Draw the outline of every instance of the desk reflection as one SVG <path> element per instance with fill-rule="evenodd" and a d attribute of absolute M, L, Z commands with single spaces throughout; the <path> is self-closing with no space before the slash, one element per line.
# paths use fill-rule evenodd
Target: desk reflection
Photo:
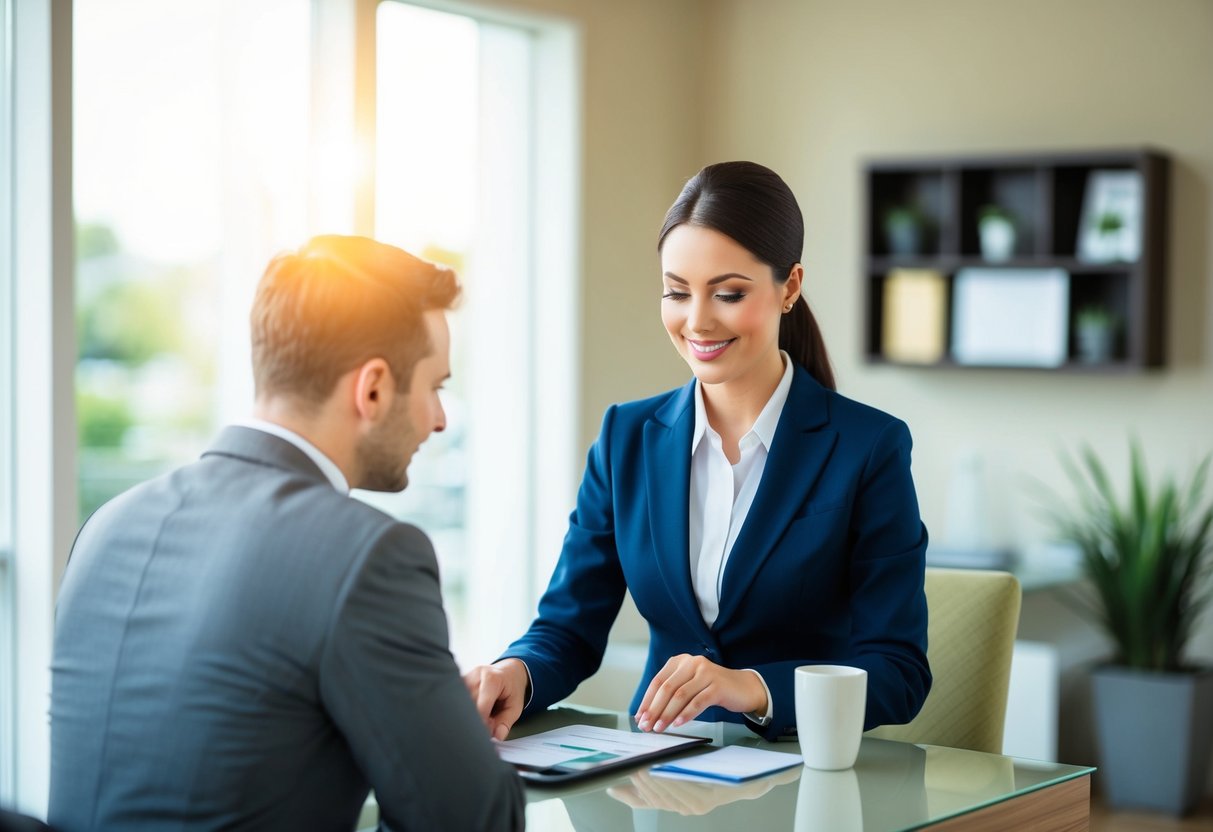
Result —
<path fill-rule="evenodd" d="M 818 772 L 801 766 L 738 785 L 674 780 L 653 776 L 648 766 L 608 772 L 571 784 L 528 787 L 528 828 L 540 832 L 689 832 L 693 830 L 832 832 L 899 832 L 949 820 L 965 814 L 999 806 L 1016 806 L 1015 813 L 1034 812 L 1042 805 L 1035 797 L 1057 785 L 1068 790 L 1054 795 L 1070 810 L 1087 817 L 1079 791 L 1062 784 L 1089 785 L 1090 768 L 1020 760 L 967 750 L 922 746 L 864 737 L 855 769 L 839 772 Z M 628 714 L 565 706 L 520 722 L 510 736 L 523 736 L 575 723 L 636 730 Z M 689 723 L 678 732 L 707 737 L 713 746 L 738 745 L 795 753 L 795 743 L 766 743 L 742 725 L 727 723 Z"/>
<path fill-rule="evenodd" d="M 644 770 L 634 773 L 601 791 L 562 798 L 575 832 L 606 832 L 610 830 L 634 830 L 638 832 L 687 832 L 691 831 L 734 832 L 741 830 L 791 829 L 796 808 L 798 769 L 793 769 L 739 785 L 719 784 L 703 784 L 657 777 Z M 751 802 L 761 796 L 761 804 Z"/>
<path fill-rule="evenodd" d="M 727 804 L 745 800 L 753 800 L 765 795 L 777 786 L 796 781 L 799 775 L 798 769 L 794 768 L 738 784 L 731 784 L 691 781 L 658 776 L 646 768 L 630 776 L 628 782 L 608 787 L 607 794 L 634 809 L 659 809 L 687 816 L 705 815 Z"/>
<path fill-rule="evenodd" d="M 823 832 L 830 829 L 839 832 L 863 832 L 863 809 L 858 777 L 854 769 L 838 771 L 818 771 L 804 766 L 800 778 L 793 828 L 797 832 Z"/>
<path fill-rule="evenodd" d="M 927 755 L 924 748 L 906 743 L 866 738 L 862 742 L 860 757 L 852 771 L 858 782 L 862 815 L 858 828 L 870 832 L 905 829 L 929 818 L 924 785 Z"/>
<path fill-rule="evenodd" d="M 927 817 L 927 795 L 924 780 L 928 752 L 917 745 L 866 739 L 856 768 L 839 772 L 825 772 L 799 767 L 737 785 L 677 780 L 655 776 L 646 768 L 584 784 L 574 793 L 552 791 L 550 800 L 561 800 L 569 828 L 578 832 L 611 832 L 618 829 L 639 832 L 735 832 L 739 830 L 794 830 L 798 832 L 850 832 L 903 829 Z M 533 793 L 531 800 L 542 799 L 544 793 Z"/>
<path fill-rule="evenodd" d="M 926 752 L 926 767 L 924 781 L 927 811 L 933 816 L 940 816 L 960 810 L 976 801 L 995 801 L 1016 787 L 1014 762 L 1012 758 L 938 747 L 927 747 Z"/>

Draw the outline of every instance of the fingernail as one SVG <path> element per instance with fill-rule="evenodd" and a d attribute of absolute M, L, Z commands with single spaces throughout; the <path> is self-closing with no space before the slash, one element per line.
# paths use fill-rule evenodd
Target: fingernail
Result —
<path fill-rule="evenodd" d="M 649 723 L 647 719 L 639 721 L 638 726 L 642 731 L 649 731 Z"/>
<path fill-rule="evenodd" d="M 653 728 L 657 732 L 661 732 L 665 726 L 664 721 L 658 720 Z"/>
<path fill-rule="evenodd" d="M 680 716 L 673 721 L 672 725 L 675 727 L 682 725 L 684 721 L 682 717 Z"/>

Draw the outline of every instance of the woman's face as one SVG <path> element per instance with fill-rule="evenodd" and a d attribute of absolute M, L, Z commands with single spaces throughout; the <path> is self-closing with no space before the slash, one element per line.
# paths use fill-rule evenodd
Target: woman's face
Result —
<path fill-rule="evenodd" d="M 662 321 L 673 343 L 701 383 L 716 384 L 743 379 L 757 368 L 769 368 L 777 358 L 779 327 L 784 308 L 798 298 L 802 271 L 798 265 L 784 284 L 774 282 L 772 269 L 733 239 L 713 229 L 684 224 L 667 233 L 660 255 L 663 276 Z"/>

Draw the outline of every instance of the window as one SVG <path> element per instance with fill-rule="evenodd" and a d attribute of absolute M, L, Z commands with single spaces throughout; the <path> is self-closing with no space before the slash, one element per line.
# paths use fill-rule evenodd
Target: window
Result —
<path fill-rule="evenodd" d="M 50 746 L 46 718 L 54 588 L 75 531 L 93 508 L 137 482 L 194 458 L 222 424 L 247 416 L 251 402 L 247 316 L 255 285 L 271 255 L 318 233 L 367 233 L 460 267 L 469 298 L 453 321 L 457 375 L 448 401 L 450 429 L 430 442 L 414 462 L 410 492 L 383 498 L 385 507 L 431 532 L 443 564 L 457 654 L 465 662 L 485 660 L 526 623 L 558 552 L 574 490 L 578 190 L 578 35 L 561 21 L 527 17 L 475 18 L 363 0 L 266 0 L 186 5 L 149 0 L 0 1 L 0 600 L 0 800 L 37 815 L 45 811 Z M 441 59 L 462 75 L 435 76 L 432 61 L 395 75 L 420 17 L 446 24 L 455 52 Z M 472 124 L 466 142 L 449 130 L 440 147 L 411 145 L 405 118 L 454 118 L 432 110 L 443 99 Z M 427 165 L 447 175 L 444 181 L 421 180 Z M 428 85 L 440 98 L 409 99 Z M 374 62 L 365 60 L 379 46 L 378 98 Z M 377 174 L 367 163 L 378 138 Z"/>
<path fill-rule="evenodd" d="M 74 7 L 74 121 L 79 512 L 82 519 L 121 490 L 196 457 L 222 423 L 245 416 L 251 403 L 247 347 L 247 310 L 256 280 L 271 255 L 316 233 L 349 231 L 357 213 L 362 155 L 351 103 L 365 78 L 342 66 L 344 33 L 356 30 L 339 3 L 316 7 L 303 0 L 168 7 L 156 0 L 132 0 L 117 9 L 102 0 L 77 0 Z M 449 428 L 431 439 L 412 465 L 410 489 L 400 495 L 361 495 L 389 512 L 417 523 L 432 536 L 441 561 L 456 655 L 474 662 L 501 648 L 501 633 L 521 630 L 533 610 L 540 549 L 554 559 L 572 496 L 573 374 L 577 353 L 572 333 L 575 227 L 574 106 L 541 121 L 537 93 L 543 61 L 564 63 L 558 79 L 573 78 L 570 36 L 552 23 L 494 21 L 385 1 L 377 7 L 373 197 L 374 236 L 457 268 L 467 290 L 463 307 L 452 316 L 454 376 L 447 398 Z M 551 101 L 572 98 L 572 81 L 548 82 Z M 554 165 L 545 171 L 532 164 L 542 142 L 551 146 Z M 545 247 L 538 253 L 534 230 L 547 212 Z M 536 412 L 540 385 L 552 411 Z M 555 339 L 560 348 L 541 353 L 542 338 Z M 352 78 L 349 90 L 335 89 L 334 79 Z"/>
<path fill-rule="evenodd" d="M 577 111 L 572 88 L 563 85 L 575 76 L 573 34 L 558 22 L 468 16 L 466 5 L 455 14 L 440 4 L 427 7 L 385 0 L 377 12 L 375 236 L 456 268 L 465 290 L 461 307 L 451 316 L 453 377 L 447 392 L 448 430 L 432 438 L 412 464 L 409 489 L 400 495 L 374 495 L 366 498 L 428 531 L 438 553 L 455 657 L 463 667 L 493 659 L 533 616 L 538 586 L 545 584 L 560 546 L 573 496 L 574 367 L 578 354 L 573 333 L 576 168 L 572 166 Z M 546 113 L 543 105 L 565 107 Z"/>
<path fill-rule="evenodd" d="M 442 395 L 449 425 L 443 433 L 432 435 L 410 465 L 410 486 L 401 494 L 364 494 L 362 498 L 399 517 L 415 523 L 431 537 L 439 560 L 444 594 L 455 655 L 465 652 L 467 630 L 469 441 L 477 428 L 477 414 L 468 412 L 469 377 L 468 266 L 476 241 L 477 213 L 478 25 L 468 17 L 387 1 L 377 7 L 375 142 L 377 153 L 374 179 L 375 237 L 456 269 L 464 288 L 463 303 L 448 318 L 451 327 L 452 375 Z"/>
<path fill-rule="evenodd" d="M 276 251 L 298 245 L 308 234 L 306 169 L 309 151 L 309 0 L 260 0 L 255 4 L 167 4 L 157 0 L 133 0 L 118 5 L 102 0 L 76 0 L 74 7 L 74 197 L 76 212 L 77 415 L 79 435 L 78 477 L 80 520 L 124 489 L 198 456 L 224 421 L 247 416 L 252 394 L 248 368 L 247 309 L 262 269 Z"/>

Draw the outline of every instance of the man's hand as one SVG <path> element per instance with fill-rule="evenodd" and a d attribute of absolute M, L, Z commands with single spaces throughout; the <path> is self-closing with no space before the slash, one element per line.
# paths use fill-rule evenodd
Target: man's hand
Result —
<path fill-rule="evenodd" d="M 480 715 L 490 733 L 495 739 L 504 740 L 521 714 L 526 701 L 528 682 L 528 674 L 525 666 L 519 659 L 506 659 L 495 664 L 478 666 L 462 676 Z"/>
<path fill-rule="evenodd" d="M 731 670 L 715 664 L 702 656 L 682 654 L 670 659 L 651 681 L 636 715 L 636 721 L 642 731 L 663 731 L 669 727 L 676 727 L 695 718 L 709 707 L 718 705 L 731 711 L 743 713 L 765 712 L 767 708 L 767 694 L 757 674 L 748 670 Z"/>

